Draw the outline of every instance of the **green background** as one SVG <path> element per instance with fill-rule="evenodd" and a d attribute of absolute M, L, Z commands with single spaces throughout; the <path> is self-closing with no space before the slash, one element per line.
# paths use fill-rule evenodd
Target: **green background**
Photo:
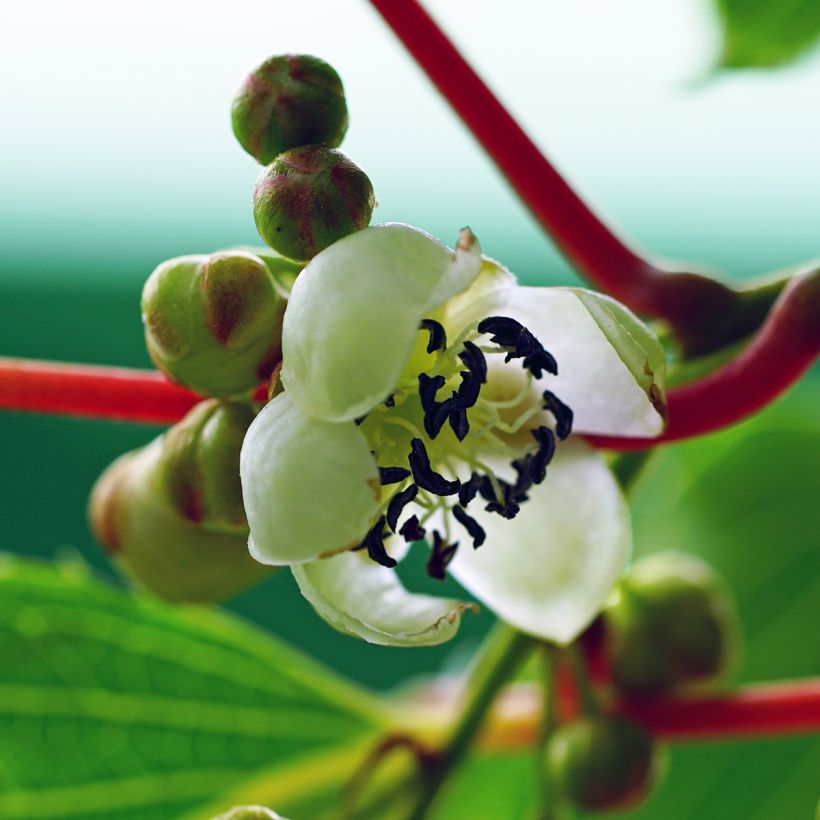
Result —
<path fill-rule="evenodd" d="M 487 160 L 365 2 L 311 3 L 311 12 L 279 3 L 61 4 L 55 1 L 2 11 L 0 176 L 0 355 L 148 367 L 138 309 L 140 287 L 154 266 L 167 257 L 256 242 L 249 199 L 259 168 L 232 139 L 228 117 L 230 97 L 246 71 L 271 52 L 314 52 L 337 66 L 348 91 L 352 127 L 343 147 L 372 176 L 379 205 L 373 221 L 409 221 L 452 243 L 461 225 L 470 224 L 486 249 L 529 283 L 552 284 L 577 281 Z M 705 8 L 691 1 L 562 4 L 504 3 L 438 1 L 427 3 L 533 136 L 578 187 L 634 241 L 667 256 L 694 259 L 743 279 L 817 255 L 820 163 L 816 149 L 820 60 L 814 56 L 778 73 L 749 73 L 704 81 L 705 71 L 717 49 L 717 28 Z M 741 676 L 752 680 L 818 672 L 820 647 L 806 626 L 818 619 L 817 513 L 810 496 L 773 495 L 773 488 L 805 486 L 817 468 L 816 390 L 807 382 L 749 433 L 763 442 L 749 463 L 744 429 L 698 449 L 670 448 L 639 490 L 635 516 L 639 551 L 675 546 L 712 556 L 739 590 L 751 635 Z M 106 573 L 107 565 L 85 526 L 85 502 L 94 479 L 114 457 L 151 439 L 160 428 L 4 413 L 0 417 L 0 549 L 47 557 L 76 553 Z M 303 601 L 285 572 L 233 601 L 231 608 L 367 685 L 384 689 L 437 669 L 459 670 L 492 618 L 486 612 L 468 619 L 457 642 L 435 649 L 406 651 L 368 646 L 332 632 Z M 775 784 L 727 769 L 727 746 L 678 752 L 684 759 L 667 789 L 722 772 L 737 789 L 714 786 L 705 804 L 679 808 L 674 817 L 753 816 L 740 798 L 752 781 L 771 795 Z M 796 772 L 818 751 L 804 740 L 743 748 L 759 776 L 778 758 Z M 792 794 L 804 817 L 813 801 L 804 778 L 781 794 L 781 816 Z M 734 486 L 738 518 L 717 526 L 727 484 Z M 792 557 L 766 574 L 771 551 L 786 549 Z M 418 555 L 406 571 L 411 582 L 424 586 Z"/>

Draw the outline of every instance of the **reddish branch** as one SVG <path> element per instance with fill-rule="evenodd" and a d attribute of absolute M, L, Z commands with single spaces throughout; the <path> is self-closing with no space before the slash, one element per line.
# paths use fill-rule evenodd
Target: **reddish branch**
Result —
<path fill-rule="evenodd" d="M 669 697 L 655 700 L 619 701 L 612 711 L 627 715 L 642 723 L 659 736 L 674 741 L 729 739 L 743 737 L 771 737 L 820 732 L 820 678 L 800 681 L 746 685 L 729 694 L 714 696 Z M 482 741 L 486 748 L 521 748 L 533 745 L 540 730 L 540 713 L 544 697 L 538 686 L 525 684 L 512 687 L 499 700 Z"/>
<path fill-rule="evenodd" d="M 733 309 L 739 300 L 732 289 L 707 277 L 691 272 L 671 272 L 661 263 L 647 259 L 626 245 L 581 199 L 541 152 L 457 50 L 444 33 L 416 0 L 370 0 L 374 6 L 490 156 L 526 205 L 571 262 L 588 280 L 640 313 L 668 319 L 679 329 L 698 321 L 700 325 Z"/>

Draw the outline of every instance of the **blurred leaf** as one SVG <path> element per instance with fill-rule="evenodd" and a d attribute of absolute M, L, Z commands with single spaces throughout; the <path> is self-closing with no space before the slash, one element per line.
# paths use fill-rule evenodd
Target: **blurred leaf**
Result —
<path fill-rule="evenodd" d="M 80 568 L 52 567 L 6 557 L 0 564 L 0 816 L 5 820 L 41 818 L 131 818 L 167 820 L 199 808 L 195 816 L 209 816 L 202 807 L 221 809 L 252 799 L 255 781 L 312 794 L 336 788 L 360 761 L 363 749 L 385 725 L 385 713 L 376 701 L 300 655 L 236 619 L 197 608 L 176 608 L 132 596 L 93 579 Z"/>
<path fill-rule="evenodd" d="M 723 25 L 723 41 L 719 64 L 720 68 L 772 68 L 789 63 L 812 47 L 820 38 L 820 4 L 815 0 L 714 0 Z"/>

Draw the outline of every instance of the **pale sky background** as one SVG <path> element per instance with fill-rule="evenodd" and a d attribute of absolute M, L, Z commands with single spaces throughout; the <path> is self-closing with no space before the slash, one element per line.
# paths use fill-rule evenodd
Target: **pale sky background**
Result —
<path fill-rule="evenodd" d="M 556 256 L 499 175 L 365 0 L 323 0 L 306 4 L 275 2 L 111 2 L 35 0 L 0 6 L 0 251 L 0 277 L 15 278 L 17 267 L 7 261 L 34 252 L 42 259 L 43 282 L 63 254 L 115 263 L 127 253 L 149 260 L 255 240 L 249 197 L 260 168 L 235 142 L 228 123 L 231 97 L 245 74 L 268 55 L 291 50 L 318 54 L 338 68 L 347 89 L 352 125 L 342 148 L 372 177 L 380 205 L 373 221 L 400 220 L 418 224 L 452 242 L 460 225 L 471 224 L 487 251 L 527 275 L 562 276 Z M 749 275 L 820 253 L 820 153 L 817 149 L 820 61 L 816 54 L 794 67 L 771 74 L 754 72 L 698 85 L 717 49 L 717 29 L 706 0 L 574 0 L 504 0 L 427 0 L 431 10 L 540 145 L 601 211 L 638 242 L 666 255 L 684 254 Z"/>

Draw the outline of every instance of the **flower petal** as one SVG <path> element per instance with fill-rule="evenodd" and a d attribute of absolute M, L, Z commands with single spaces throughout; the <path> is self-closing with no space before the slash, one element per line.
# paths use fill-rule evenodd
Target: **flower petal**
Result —
<path fill-rule="evenodd" d="M 449 568 L 455 578 L 503 619 L 527 633 L 562 644 L 570 643 L 595 617 L 624 568 L 630 551 L 631 533 L 628 511 L 618 484 L 603 459 L 579 440 L 560 444 L 545 481 L 528 491 L 529 498 L 513 521 L 482 510 L 479 501 L 473 501 L 468 512 L 483 526 L 488 538 L 480 548 L 472 550 L 467 539 L 461 538 L 461 546 Z"/>
<path fill-rule="evenodd" d="M 375 644 L 391 646 L 428 646 L 444 643 L 458 632 L 462 612 L 471 605 L 456 601 L 408 592 L 401 584 L 395 572 L 374 562 L 361 552 L 348 552 L 332 558 L 292 567 L 294 577 L 302 593 L 321 617 L 337 630 Z"/>
<path fill-rule="evenodd" d="M 420 320 L 441 302 L 469 286 L 478 273 L 481 247 L 469 231 L 463 231 L 456 253 L 420 229 L 400 224 L 388 224 L 362 230 L 337 242 L 316 256 L 305 268 L 294 285 L 284 320 L 282 380 L 294 403 L 307 412 L 326 421 L 348 421 L 364 415 L 393 391 L 416 341 Z"/>
<path fill-rule="evenodd" d="M 490 315 L 509 316 L 524 324 L 557 359 L 559 371 L 558 377 L 546 376 L 539 384 L 540 389 L 548 388 L 574 410 L 574 431 L 607 435 L 654 436 L 662 432 L 665 422 L 665 357 L 658 341 L 642 322 L 618 302 L 604 295 L 577 288 L 502 287 L 485 293 L 473 303 L 465 305 L 448 319 L 448 333 L 455 333 L 467 324 Z"/>
<path fill-rule="evenodd" d="M 267 404 L 252 423 L 243 442 L 240 464 L 243 498 L 251 535 L 249 544 L 253 557 L 265 564 L 283 564 L 312 560 L 320 555 L 357 545 L 371 525 L 379 504 L 380 492 L 379 473 L 364 437 L 353 423 L 333 424 L 310 417 L 294 404 L 287 393 L 282 393 Z"/>

